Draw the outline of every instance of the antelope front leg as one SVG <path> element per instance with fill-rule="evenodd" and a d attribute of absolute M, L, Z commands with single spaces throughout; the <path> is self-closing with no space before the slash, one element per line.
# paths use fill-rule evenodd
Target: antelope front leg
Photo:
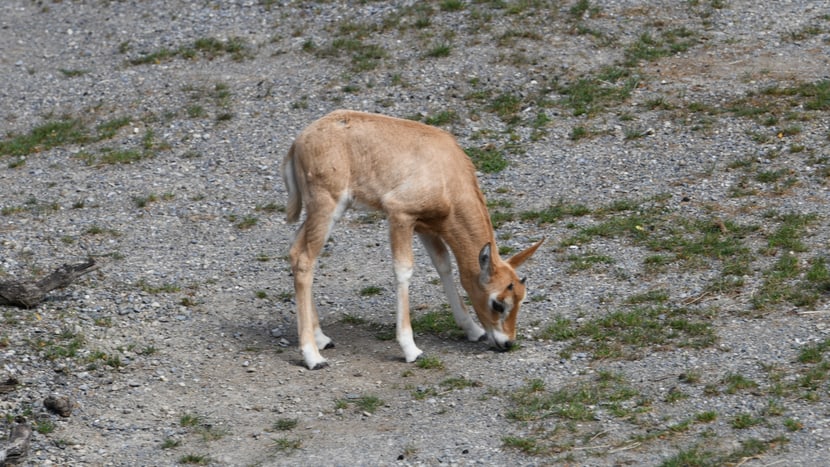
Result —
<path fill-rule="evenodd" d="M 470 314 L 464 306 L 453 279 L 451 258 L 447 249 L 443 241 L 440 237 L 428 234 L 418 234 L 421 240 L 430 257 L 432 262 L 438 273 L 452 310 L 455 321 L 460 328 L 465 332 L 469 341 L 478 341 L 486 337 L 486 332 L 477 324 L 473 320 Z"/>
<path fill-rule="evenodd" d="M 394 268 L 397 285 L 397 311 L 396 330 L 397 340 L 403 351 L 406 362 L 413 362 L 424 353 L 415 344 L 410 318 L 410 312 L 408 292 L 410 280 L 413 273 L 413 264 L 412 239 L 413 229 L 410 223 L 396 223 L 394 219 L 390 219 L 390 233 L 393 252 Z"/>

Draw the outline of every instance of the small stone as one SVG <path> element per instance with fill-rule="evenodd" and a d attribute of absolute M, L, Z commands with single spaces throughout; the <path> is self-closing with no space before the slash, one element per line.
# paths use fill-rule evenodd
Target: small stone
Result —
<path fill-rule="evenodd" d="M 65 418 L 70 416 L 71 414 L 74 403 L 68 396 L 55 395 L 51 395 L 44 398 L 43 404 L 45 408 Z"/>

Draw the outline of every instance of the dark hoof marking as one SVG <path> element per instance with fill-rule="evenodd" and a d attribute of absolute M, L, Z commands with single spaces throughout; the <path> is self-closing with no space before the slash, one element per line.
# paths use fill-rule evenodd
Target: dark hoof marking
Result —
<path fill-rule="evenodd" d="M 317 364 L 310 370 L 318 370 L 326 368 L 330 365 L 329 364 L 328 362 L 322 362 Z"/>
<path fill-rule="evenodd" d="M 330 349 L 335 348 L 335 345 L 333 341 L 331 341 L 325 345 L 323 349 Z"/>
<path fill-rule="evenodd" d="M 514 349 L 515 345 L 514 342 L 510 341 L 511 342 L 506 342 L 503 346 L 493 345 L 491 348 L 496 351 L 501 352 L 507 352 Z"/>
<path fill-rule="evenodd" d="M 488 339 L 486 332 L 479 337 L 477 341 L 480 342 L 486 342 Z"/>

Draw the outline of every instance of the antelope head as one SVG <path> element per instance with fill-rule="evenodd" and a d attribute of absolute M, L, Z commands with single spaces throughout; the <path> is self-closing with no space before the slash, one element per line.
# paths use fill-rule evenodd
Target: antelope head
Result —
<path fill-rule="evenodd" d="M 544 238 L 534 245 L 504 261 L 493 250 L 493 243 L 487 243 L 481 250 L 478 257 L 480 269 L 477 287 L 472 291 L 468 292 L 474 309 L 480 322 L 484 327 L 488 341 L 498 350 L 507 350 L 512 347 L 516 339 L 516 324 L 521 305 L 526 295 L 526 278 L 519 278 L 515 270 L 529 258 L 542 245 Z"/>

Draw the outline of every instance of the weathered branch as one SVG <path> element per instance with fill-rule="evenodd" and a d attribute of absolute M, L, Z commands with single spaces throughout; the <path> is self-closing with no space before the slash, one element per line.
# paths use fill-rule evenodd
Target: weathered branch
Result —
<path fill-rule="evenodd" d="M 29 445 L 32 434 L 32 427 L 27 423 L 23 417 L 17 417 L 9 435 L 8 444 L 0 450 L 0 467 L 8 465 L 13 465 L 19 463 L 25 459 L 28 455 Z"/>
<path fill-rule="evenodd" d="M 13 392 L 17 387 L 20 384 L 18 379 L 12 376 L 8 376 L 4 381 L 0 381 L 0 394 L 4 394 Z"/>
<path fill-rule="evenodd" d="M 79 277 L 95 270 L 99 267 L 91 257 L 86 262 L 73 265 L 65 264 L 47 276 L 37 281 L 20 281 L 0 282 L 0 305 L 10 305 L 27 308 L 31 308 L 39 303 L 48 292 L 65 287 Z"/>

